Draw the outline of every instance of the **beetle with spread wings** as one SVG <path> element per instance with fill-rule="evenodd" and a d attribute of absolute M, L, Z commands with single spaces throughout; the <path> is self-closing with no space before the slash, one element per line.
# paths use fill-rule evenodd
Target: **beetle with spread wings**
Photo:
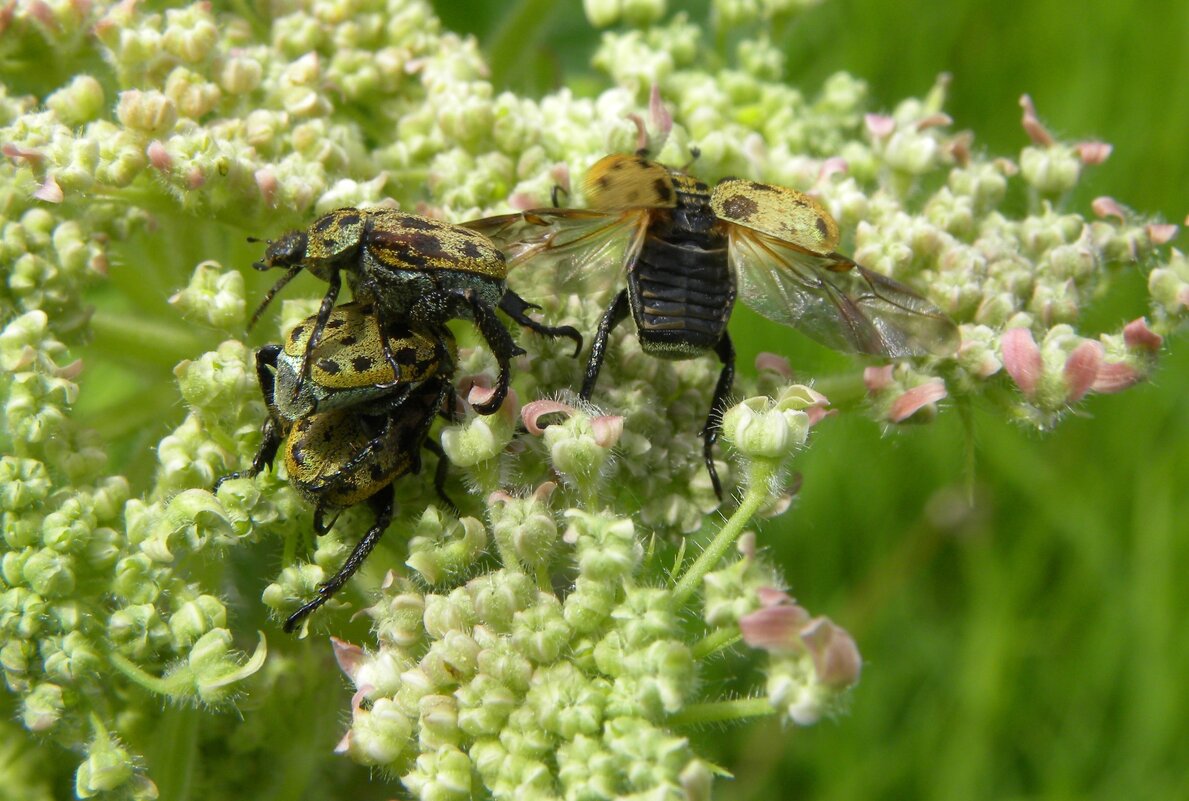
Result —
<path fill-rule="evenodd" d="M 737 295 L 761 315 L 799 330 L 823 344 L 839 350 L 893 358 L 954 352 L 958 338 L 957 327 L 942 311 L 914 291 L 835 252 L 840 237 L 837 223 L 815 199 L 795 190 L 738 179 L 723 179 L 712 189 L 694 177 L 637 155 L 607 155 L 589 170 L 583 187 L 591 209 L 539 209 L 463 223 L 491 238 L 507 257 L 509 270 L 535 259 L 557 260 L 560 274 L 572 278 L 596 271 L 603 285 L 614 285 L 613 264 L 626 275 L 626 285 L 606 307 L 592 344 L 580 396 L 588 400 L 594 391 L 611 330 L 631 312 L 643 352 L 663 358 L 687 359 L 713 351 L 723 364 L 703 432 L 705 462 L 718 497 L 723 495 L 713 460 L 713 447 L 733 380 L 735 353 L 726 327 Z"/>

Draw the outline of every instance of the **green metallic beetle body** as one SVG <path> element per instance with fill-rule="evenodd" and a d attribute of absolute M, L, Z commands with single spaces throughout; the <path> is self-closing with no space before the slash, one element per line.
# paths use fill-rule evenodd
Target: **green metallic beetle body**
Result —
<path fill-rule="evenodd" d="M 529 319 L 525 312 L 533 306 L 505 288 L 506 263 L 501 252 L 484 235 L 458 226 L 395 210 L 342 208 L 324 215 L 306 229 L 292 231 L 268 245 L 264 259 L 254 265 L 257 269 L 284 268 L 287 272 L 266 296 L 249 325 L 255 322 L 279 289 L 305 268 L 329 285 L 309 333 L 292 389 L 295 405 L 310 375 L 312 355 L 329 321 L 345 272 L 355 300 L 373 307 L 383 356 L 394 373 L 401 371 L 387 332 L 392 325 L 403 322 L 419 333 L 441 340 L 448 319 L 472 319 L 495 356 L 501 372 L 491 399 L 474 408 L 485 415 L 498 410 L 508 390 L 511 358 L 522 353 L 494 312 L 497 306 L 522 325 L 546 336 L 569 336 L 581 348 L 581 337 L 573 327 L 548 327 Z"/>

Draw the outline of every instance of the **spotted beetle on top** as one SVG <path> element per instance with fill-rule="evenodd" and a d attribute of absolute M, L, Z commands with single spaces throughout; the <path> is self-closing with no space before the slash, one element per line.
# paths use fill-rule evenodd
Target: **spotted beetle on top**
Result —
<path fill-rule="evenodd" d="M 253 326 L 277 292 L 304 269 L 329 284 L 308 336 L 293 388 L 295 397 L 302 392 L 311 368 L 311 355 L 321 339 L 337 299 L 344 271 L 355 300 L 370 305 L 379 320 L 381 352 L 393 370 L 399 369 L 387 330 L 391 322 L 406 322 L 414 330 L 441 340 L 447 319 L 472 319 L 497 360 L 500 372 L 492 398 L 474 408 L 483 415 L 495 412 L 505 399 L 510 379 L 510 359 L 521 352 L 494 311 L 498 307 L 521 325 L 546 336 L 572 338 L 580 351 L 582 338 L 572 326 L 551 327 L 540 324 L 526 315 L 534 306 L 507 288 L 505 257 L 484 235 L 465 228 L 388 208 L 366 209 L 342 208 L 323 215 L 305 230 L 293 230 L 268 244 L 264 258 L 252 265 L 261 271 L 279 267 L 287 271 L 269 291 L 248 324 Z"/>

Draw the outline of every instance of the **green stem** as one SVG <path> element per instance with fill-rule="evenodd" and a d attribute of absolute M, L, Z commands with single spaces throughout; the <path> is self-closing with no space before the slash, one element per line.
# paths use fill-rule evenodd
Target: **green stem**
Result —
<path fill-rule="evenodd" d="M 775 713 L 769 699 L 762 698 L 744 698 L 727 701 L 720 701 L 689 705 L 667 719 L 668 724 L 674 726 L 693 726 L 731 721 L 738 721 L 771 715 Z"/>
<path fill-rule="evenodd" d="M 684 603 L 698 588 L 704 576 L 718 564 L 742 533 L 744 528 L 768 498 L 770 480 L 778 468 L 779 462 L 757 459 L 751 462 L 748 469 L 748 490 L 739 506 L 674 587 L 674 599 L 677 605 Z"/>
<path fill-rule="evenodd" d="M 135 684 L 155 694 L 171 697 L 176 695 L 170 682 L 162 678 L 152 675 L 119 653 L 111 652 L 108 657 L 109 661 L 118 671 Z"/>
<path fill-rule="evenodd" d="M 715 653 L 732 645 L 741 639 L 741 634 L 738 629 L 728 628 L 722 628 L 716 630 L 691 645 L 691 653 L 695 659 L 701 660 Z"/>

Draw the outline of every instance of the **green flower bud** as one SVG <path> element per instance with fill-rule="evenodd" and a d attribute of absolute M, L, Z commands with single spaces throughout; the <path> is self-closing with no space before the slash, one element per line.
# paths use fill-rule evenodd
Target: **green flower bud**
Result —
<path fill-rule="evenodd" d="M 503 727 L 509 714 L 519 703 L 519 697 L 501 683 L 484 673 L 480 673 L 455 693 L 458 703 L 457 721 L 459 729 L 467 735 L 474 738 L 496 735 Z"/>
<path fill-rule="evenodd" d="M 515 645 L 505 642 L 497 647 L 487 647 L 480 651 L 477 661 L 480 673 L 505 686 L 514 692 L 524 692 L 528 687 L 533 667 L 524 654 Z"/>
<path fill-rule="evenodd" d="M 421 801 L 468 801 L 474 797 L 472 793 L 472 776 L 473 766 L 467 754 L 453 746 L 447 745 L 430 752 L 422 753 L 417 759 L 413 770 L 402 777 L 402 784 Z"/>
<path fill-rule="evenodd" d="M 186 665 L 192 677 L 193 690 L 199 699 L 206 704 L 216 705 L 228 699 L 233 692 L 232 685 L 251 676 L 262 667 L 266 656 L 265 642 L 262 633 L 258 648 L 251 658 L 241 664 L 232 648 L 232 634 L 227 629 L 217 628 L 206 633 L 195 642 L 188 655 Z"/>
<path fill-rule="evenodd" d="M 10 512 L 18 511 L 42 504 L 49 493 L 52 484 L 44 464 L 36 460 L 5 455 L 0 460 L 0 509 Z M 15 548 L 30 544 L 13 542 L 7 526 L 5 526 L 4 536 L 9 545 Z"/>
<path fill-rule="evenodd" d="M 157 91 L 126 90 L 120 93 L 116 113 L 119 120 L 125 127 L 144 134 L 159 137 L 171 131 L 177 120 L 177 107 L 172 99 Z"/>
<path fill-rule="evenodd" d="M 535 674 L 525 702 L 533 711 L 540 726 L 565 740 L 571 740 L 581 734 L 596 736 L 601 732 L 606 688 L 590 681 L 574 666 L 567 661 L 541 669 Z"/>
<path fill-rule="evenodd" d="M 223 330 L 241 330 L 246 320 L 246 306 L 243 277 L 238 270 L 223 270 L 217 262 L 207 261 L 199 264 L 195 269 L 188 286 L 171 297 L 168 301 L 183 314 Z"/>
<path fill-rule="evenodd" d="M 405 563 L 422 576 L 427 583 L 434 584 L 468 570 L 482 554 L 487 543 L 487 531 L 481 522 L 471 517 L 465 517 L 460 520 L 449 519 L 434 507 L 428 507 L 418 522 L 414 534 L 409 543 L 409 557 Z"/>
<path fill-rule="evenodd" d="M 461 632 L 449 632 L 444 639 L 434 642 L 425 656 L 421 661 L 420 666 L 436 687 L 453 686 L 470 679 L 478 669 L 478 657 L 481 647 L 468 635 Z"/>
<path fill-rule="evenodd" d="M 552 595 L 540 594 L 535 605 L 517 613 L 513 620 L 512 641 L 517 650 L 529 659 L 538 663 L 547 663 L 555 661 L 568 643 L 572 632 L 562 613 L 560 602 Z"/>
<path fill-rule="evenodd" d="M 643 549 L 635 533 L 634 525 L 630 518 L 617 518 L 592 514 L 575 509 L 569 509 L 564 513 L 570 525 L 565 535 L 566 542 L 574 542 L 580 575 L 589 579 L 608 582 L 620 579 L 635 572 L 643 555 Z"/>
<path fill-rule="evenodd" d="M 102 793 L 113 792 L 127 784 L 134 778 L 134 768 L 131 754 L 112 737 L 102 730 L 96 734 L 87 747 L 87 756 L 76 771 L 75 780 L 75 794 L 83 800 Z"/>
<path fill-rule="evenodd" d="M 1074 149 L 1063 145 L 1054 145 L 1047 147 L 1028 146 L 1022 152 L 1020 158 L 1021 174 L 1025 180 L 1043 194 L 1060 194 L 1074 188 L 1080 176 L 1081 163 Z"/>
<path fill-rule="evenodd" d="M 38 657 L 38 650 L 35 642 L 22 639 L 10 639 L 0 647 L 0 665 L 3 669 L 5 674 L 5 680 L 10 689 L 15 692 L 27 692 L 29 687 L 28 672 L 31 660 Z"/>
<path fill-rule="evenodd" d="M 219 599 L 211 595 L 204 594 L 182 604 L 180 608 L 169 617 L 168 624 L 173 642 L 173 647 L 179 651 L 184 651 L 214 628 L 222 628 L 226 622 L 226 609 Z"/>
<path fill-rule="evenodd" d="M 423 749 L 435 749 L 447 745 L 456 746 L 461 742 L 462 734 L 458 726 L 459 709 L 457 700 L 451 695 L 427 695 L 419 698 L 419 734 L 420 744 Z"/>
<path fill-rule="evenodd" d="M 66 711 L 62 688 L 56 684 L 44 683 L 36 686 L 23 700 L 21 706 L 21 717 L 25 728 L 32 732 L 44 732 L 53 727 Z"/>
<path fill-rule="evenodd" d="M 430 594 L 425 596 L 424 605 L 424 627 L 429 636 L 435 639 L 441 639 L 452 631 L 469 631 L 478 621 L 471 596 L 462 588 L 456 588 L 447 596 Z"/>
<path fill-rule="evenodd" d="M 117 597 L 133 604 L 151 604 L 159 597 L 161 590 L 154 573 L 153 560 L 146 554 L 140 553 L 121 559 L 117 565 L 112 590 Z"/>
<path fill-rule="evenodd" d="M 23 578 L 34 591 L 45 598 L 56 598 L 69 596 L 74 590 L 76 582 L 74 557 L 68 554 L 61 554 L 49 549 L 41 549 L 33 552 L 25 562 L 22 569 Z"/>
<path fill-rule="evenodd" d="M 410 742 L 415 722 L 401 710 L 395 702 L 387 698 L 380 698 L 373 703 L 370 709 L 359 708 L 355 710 L 351 729 L 347 738 L 345 751 L 357 762 L 366 765 L 390 765 L 396 761 Z"/>
<path fill-rule="evenodd" d="M 494 458 L 503 452 L 515 433 L 514 427 L 503 413 L 486 416 L 475 415 L 462 425 L 451 426 L 444 429 L 441 436 L 441 447 L 452 463 L 464 468 L 471 467 Z"/>
<path fill-rule="evenodd" d="M 545 500 L 535 494 L 526 498 L 514 498 L 506 495 L 502 503 L 494 504 L 491 509 L 493 534 L 502 551 L 515 554 L 520 563 L 530 569 L 540 566 L 547 566 L 551 560 L 558 533 L 557 526 L 552 513 Z"/>
<path fill-rule="evenodd" d="M 43 644 L 43 657 L 46 674 L 64 683 L 76 683 L 86 679 L 94 679 L 107 664 L 92 641 L 79 631 L 71 631 L 60 640 L 58 650 L 50 654 Z"/>
<path fill-rule="evenodd" d="M 529 607 L 537 598 L 536 589 L 530 578 L 521 573 L 499 570 L 476 578 L 467 583 L 466 587 L 472 598 L 476 615 L 481 623 L 497 632 L 508 632 L 512 628 L 514 614 Z"/>
<path fill-rule="evenodd" d="M 182 67 L 177 67 L 170 74 L 166 80 L 164 89 L 166 94 L 174 103 L 179 113 L 183 116 L 196 120 L 200 119 L 215 109 L 221 101 L 221 91 L 217 85 L 205 80 L 202 75 Z"/>
<path fill-rule="evenodd" d="M 150 604 L 129 605 L 111 614 L 107 627 L 107 636 L 118 651 L 135 660 L 153 653 L 159 649 L 167 646 L 169 639 L 169 630 L 160 617 L 156 608 Z"/>
<path fill-rule="evenodd" d="M 80 126 L 98 117 L 104 110 L 106 105 L 102 85 L 94 77 L 87 75 L 76 75 L 68 85 L 56 91 L 46 98 L 45 104 L 64 123 L 71 126 Z"/>
<path fill-rule="evenodd" d="M 572 627 L 576 634 L 591 634 L 600 629 L 610 614 L 617 600 L 617 591 L 614 586 L 606 582 L 585 577 L 579 577 L 572 592 L 566 597 L 563 606 L 565 620 Z"/>
<path fill-rule="evenodd" d="M 375 618 L 379 642 L 390 643 L 399 648 L 411 648 L 420 643 L 426 634 L 423 625 L 425 601 L 422 595 L 411 590 L 387 595 L 387 599 L 368 611 Z"/>
<path fill-rule="evenodd" d="M 219 37 L 218 30 L 212 17 L 210 7 L 199 2 L 182 8 L 167 10 L 165 14 L 165 28 L 162 35 L 162 43 L 166 51 L 176 56 L 183 61 L 192 63 L 203 61 L 211 51 Z"/>
<path fill-rule="evenodd" d="M 744 456 L 754 459 L 782 460 L 806 442 L 809 428 L 809 416 L 793 404 L 782 404 L 763 397 L 754 397 L 734 406 L 724 412 L 722 428 L 723 437 Z"/>

